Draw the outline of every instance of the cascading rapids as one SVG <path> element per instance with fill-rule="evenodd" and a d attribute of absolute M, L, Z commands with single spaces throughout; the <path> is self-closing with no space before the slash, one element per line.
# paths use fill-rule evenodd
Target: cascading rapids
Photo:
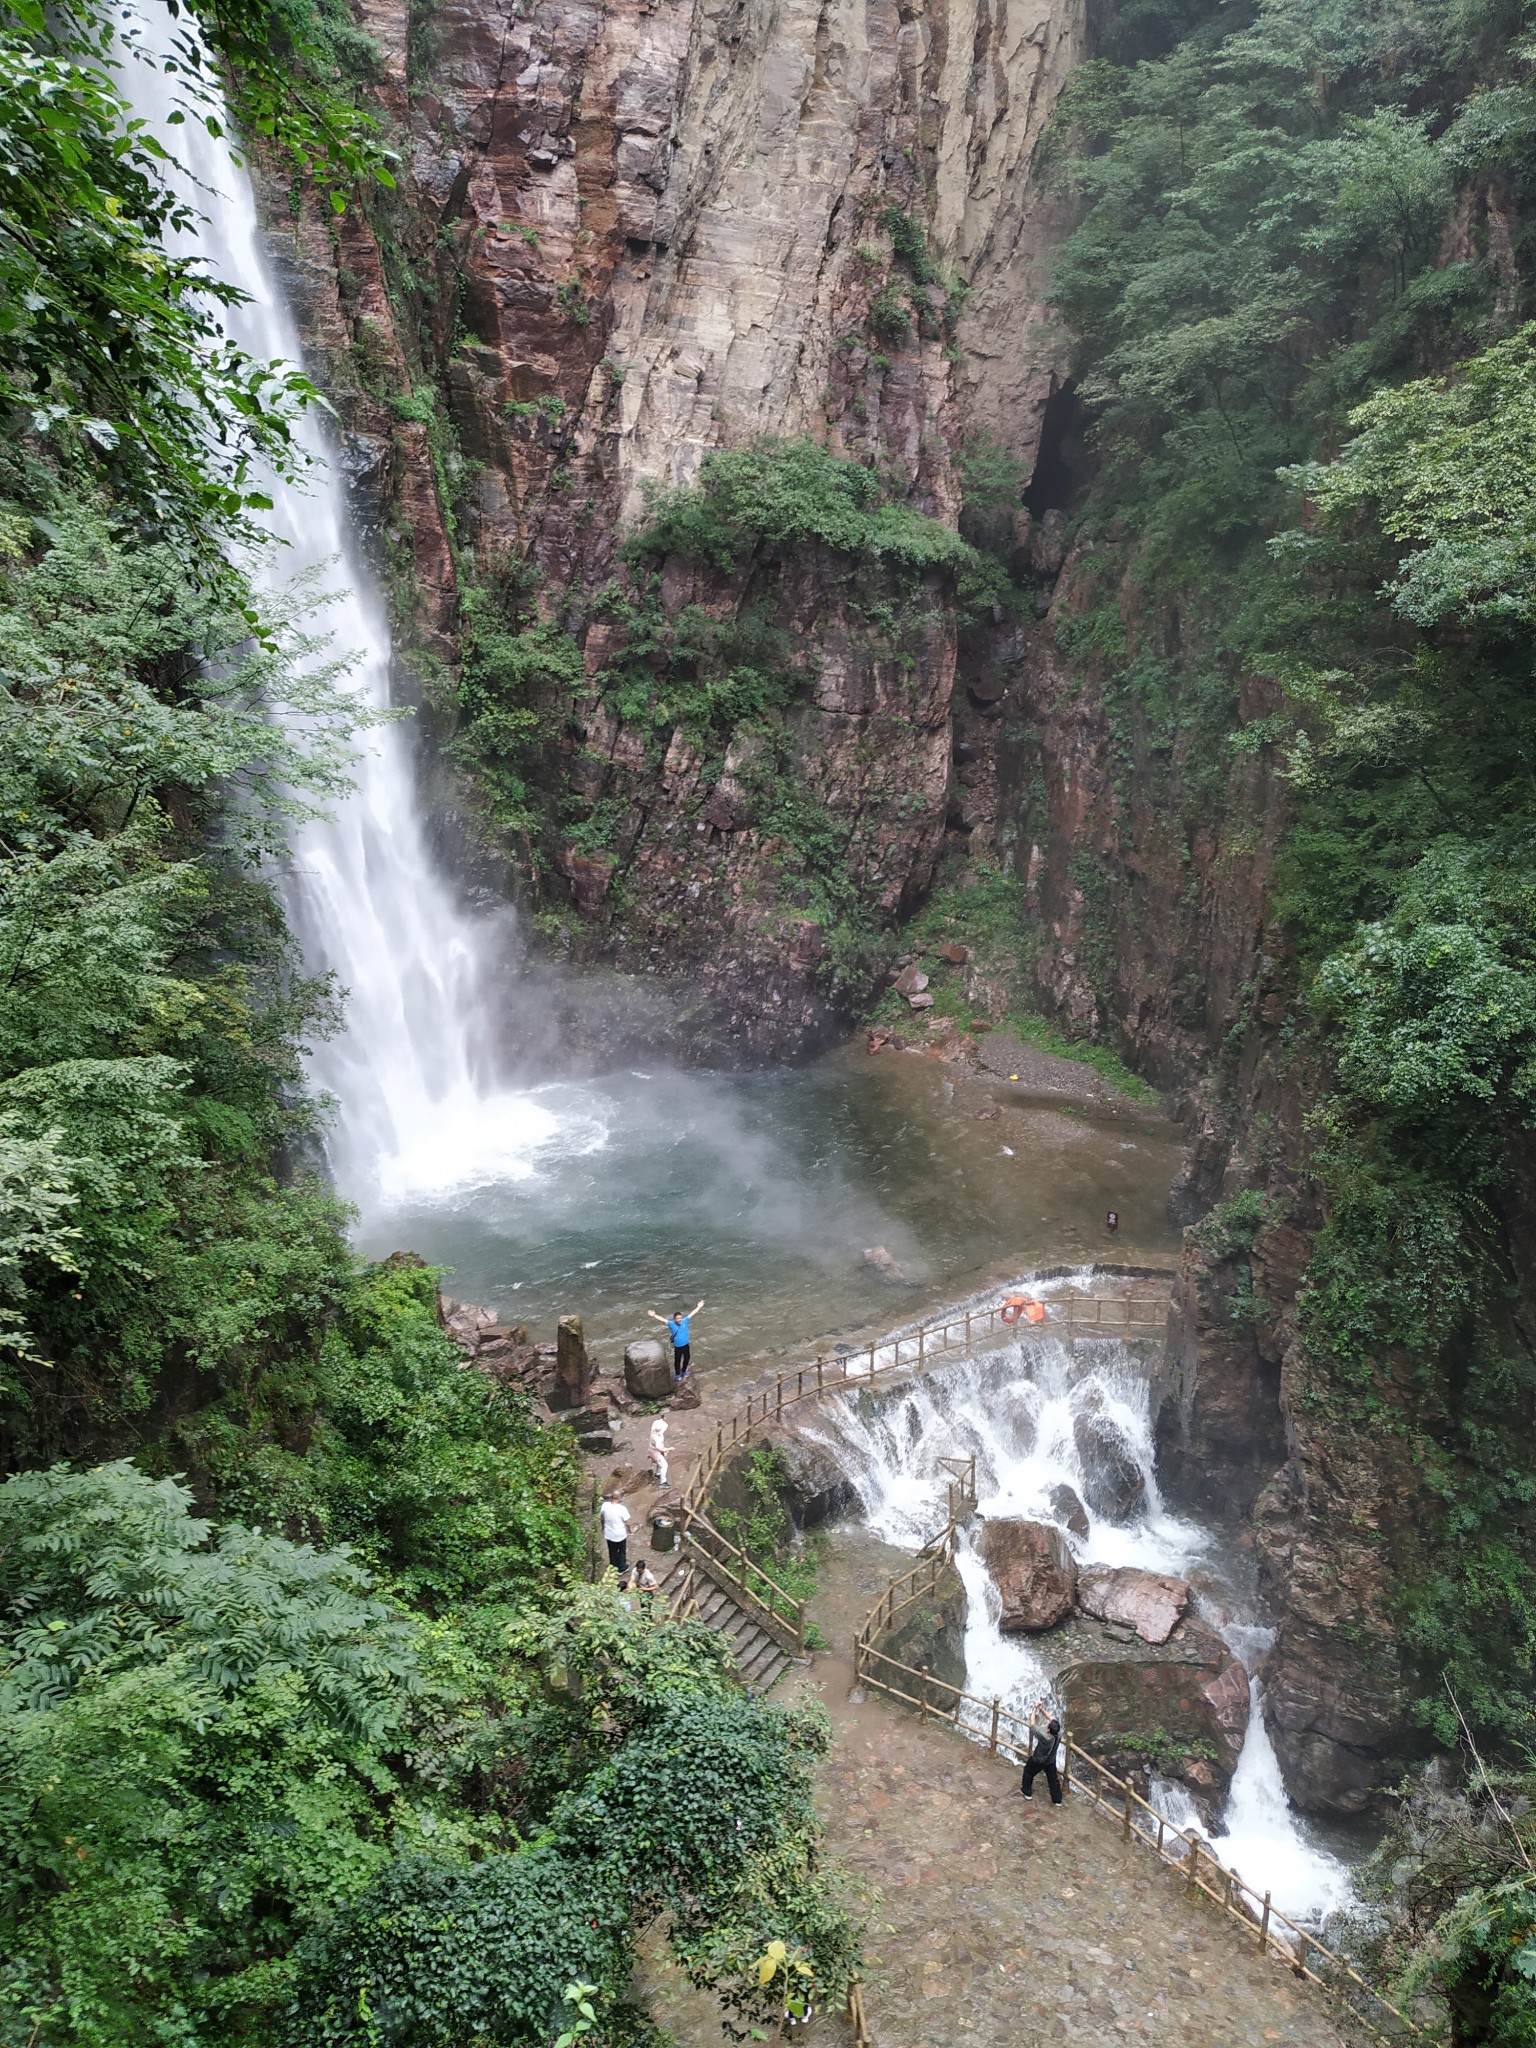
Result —
<path fill-rule="evenodd" d="M 352 793 L 331 820 L 298 827 L 281 893 L 310 971 L 330 970 L 346 994 L 344 1030 L 313 1050 L 313 1080 L 338 1103 L 331 1164 L 343 1191 L 368 1206 L 403 1194 L 527 1176 L 556 1142 L 567 1152 L 603 1144 L 606 1129 L 599 1100 L 570 1106 L 561 1095 L 499 1086 L 496 1031 L 487 972 L 497 924 L 467 915 L 442 877 L 427 843 L 406 731 L 390 723 L 364 734 Z M 178 194 L 202 217 L 197 252 L 249 301 L 218 315 L 229 336 L 257 361 L 301 360 L 299 334 L 263 255 L 252 185 L 225 137 L 213 138 L 198 119 L 174 124 L 175 84 L 161 65 L 124 52 L 121 87 L 170 155 Z M 338 465 L 315 416 L 297 428 L 313 466 L 302 488 L 268 478 L 273 507 L 267 522 L 282 545 L 257 561 L 254 579 L 278 605 L 292 581 L 307 574 L 324 598 L 324 620 L 336 651 L 352 658 L 357 696 L 374 711 L 390 706 L 390 637 L 378 585 L 357 556 Z M 146 0 L 124 37 L 128 49 L 168 50 L 173 32 L 164 12 Z"/>
<path fill-rule="evenodd" d="M 1052 1491 L 1070 1486 L 1088 1512 L 1088 1536 L 1067 1538 L 1080 1565 L 1135 1566 L 1185 1577 L 1195 1567 L 1223 1579 L 1221 1541 L 1215 1533 L 1169 1510 L 1157 1489 L 1147 1370 L 1135 1347 L 1107 1340 L 1080 1341 L 1075 1354 L 1061 1341 L 1032 1337 L 992 1343 L 954 1364 L 936 1367 L 889 1393 L 851 1394 L 826 1403 L 826 1424 L 819 1429 L 858 1489 L 868 1527 L 892 1544 L 916 1551 L 943 1526 L 946 1476 L 938 1460 L 976 1458 L 979 1513 L 1060 1523 Z M 1223 1862 L 1274 1896 L 1282 1911 L 1317 1919 L 1350 1898 L 1348 1867 L 1312 1840 L 1288 1800 L 1263 1716 L 1261 1687 L 1252 1678 L 1253 1711 L 1218 1836 L 1212 1840 L 1182 1786 L 1155 1785 L 1160 1805 L 1177 1827 L 1199 1829 Z M 964 1540 L 956 1563 L 967 1592 L 966 1689 L 1023 1713 L 1055 1693 L 1046 1665 L 1032 1639 L 999 1631 L 1000 1599 L 978 1553 Z M 1145 1493 L 1135 1514 L 1119 1522 L 1092 1513 L 1076 1424 L 1087 1413 L 1107 1422 L 1141 1467 Z M 1210 1618 L 1250 1673 L 1271 1640 L 1269 1631 L 1229 1611 Z"/>

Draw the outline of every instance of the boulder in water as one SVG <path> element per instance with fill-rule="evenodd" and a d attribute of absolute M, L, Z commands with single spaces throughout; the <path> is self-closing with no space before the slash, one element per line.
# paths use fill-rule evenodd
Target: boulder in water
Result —
<path fill-rule="evenodd" d="M 1086 1510 L 1078 1494 L 1070 1485 L 1059 1483 L 1052 1487 L 1049 1498 L 1051 1511 L 1071 1534 L 1086 1539 L 1090 1532 L 1090 1526 Z"/>
<path fill-rule="evenodd" d="M 1078 1571 L 1062 1530 L 1053 1525 L 1026 1519 L 989 1519 L 982 1528 L 981 1554 L 1001 1597 L 1000 1629 L 1005 1633 L 1038 1632 L 1056 1626 L 1073 1610 Z"/>
<path fill-rule="evenodd" d="M 875 1246 L 864 1250 L 862 1257 L 863 1263 L 885 1279 L 903 1285 L 908 1277 L 904 1269 L 885 1246 Z"/>
<path fill-rule="evenodd" d="M 656 1340 L 642 1339 L 626 1347 L 624 1354 L 624 1376 L 626 1387 L 637 1399 L 655 1401 L 667 1399 L 673 1391 L 673 1377 L 671 1363 L 662 1344 Z"/>
<path fill-rule="evenodd" d="M 1077 1603 L 1084 1613 L 1105 1622 L 1131 1626 L 1143 1641 L 1157 1646 L 1167 1642 L 1188 1608 L 1191 1590 L 1187 1582 L 1169 1575 L 1134 1567 L 1118 1568 L 1092 1567 L 1079 1571 Z"/>
<path fill-rule="evenodd" d="M 1249 1686 L 1246 1672 L 1219 1636 L 1194 1616 L 1186 1616 L 1165 1644 L 1130 1656 L 1107 1655 L 1074 1661 L 1058 1674 L 1057 1682 L 1066 1701 L 1068 1730 L 1085 1750 L 1136 1780 L 1143 1789 L 1151 1776 L 1178 1779 L 1192 1792 L 1207 1820 L 1213 1820 L 1225 1798 L 1246 1735 L 1249 1716 Z"/>
<path fill-rule="evenodd" d="M 1132 1446 L 1114 1423 L 1101 1412 L 1086 1409 L 1074 1418 L 1074 1437 L 1083 1475 L 1083 1494 L 1090 1511 L 1114 1521 L 1125 1520 L 1143 1500 L 1146 1479 Z"/>

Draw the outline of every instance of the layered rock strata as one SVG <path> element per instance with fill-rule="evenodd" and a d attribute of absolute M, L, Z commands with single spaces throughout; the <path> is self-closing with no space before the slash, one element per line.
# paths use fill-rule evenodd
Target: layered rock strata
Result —
<path fill-rule="evenodd" d="M 732 795 L 731 776 L 676 739 L 660 759 L 599 686 L 612 646 L 590 610 L 652 485 L 690 483 L 709 450 L 762 436 L 807 436 L 872 465 L 896 498 L 953 525 L 960 507 L 955 451 L 982 435 L 1030 469 L 1062 345 L 1045 316 L 1045 267 L 1059 224 L 1033 173 L 1041 135 L 1085 36 L 1085 0 L 850 0 L 829 9 L 796 1 L 548 0 L 508 16 L 467 0 L 421 9 L 396 0 L 360 0 L 360 17 L 381 51 L 376 96 L 402 151 L 397 198 L 332 222 L 300 195 L 269 193 L 269 228 L 321 379 L 340 407 L 360 514 L 387 558 L 400 619 L 424 653 L 438 732 L 451 731 L 459 597 L 525 562 L 543 579 L 538 610 L 575 634 L 589 680 L 560 699 L 530 700 L 546 731 L 543 837 L 507 827 L 496 807 L 444 777 L 433 793 L 450 844 L 494 848 L 573 918 L 574 944 L 636 971 L 665 973 L 681 949 L 691 970 L 683 1036 L 754 1058 L 804 1046 L 832 1027 L 825 920 L 796 904 L 774 836 Z M 952 804 L 957 633 L 942 590 L 896 645 L 845 603 L 843 566 L 810 556 L 791 564 L 770 595 L 774 627 L 802 649 L 799 696 L 787 714 L 794 771 L 845 842 L 850 876 L 878 922 L 910 910 L 930 884 Z M 698 574 L 663 578 L 664 605 L 729 611 L 741 594 Z M 602 820 L 607 844 L 559 837 L 571 817 Z"/>

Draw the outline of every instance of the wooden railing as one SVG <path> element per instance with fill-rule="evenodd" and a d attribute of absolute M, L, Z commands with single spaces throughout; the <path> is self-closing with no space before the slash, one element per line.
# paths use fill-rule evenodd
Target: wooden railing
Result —
<path fill-rule="evenodd" d="M 1261 1894 L 1218 1860 L 1208 1843 L 1195 1832 L 1175 1829 L 1135 1788 L 1064 1733 L 1063 1791 L 1079 1793 L 1120 1824 L 1123 1840 L 1135 1839 L 1183 1876 L 1187 1895 L 1204 1894 L 1255 1938 L 1260 1955 L 1270 1955 L 1347 2006 L 1352 2017 L 1383 2041 L 1403 2036 L 1430 2043 L 1436 2039 L 1364 1979 L 1349 1962 L 1274 1906 L 1269 1890 Z M 931 1555 L 893 1581 L 870 1611 L 854 1645 L 854 1682 L 917 1709 L 921 1719 L 945 1720 L 972 1739 L 985 1742 L 990 1754 L 1022 1763 L 1030 1751 L 1030 1723 L 995 1696 L 987 1700 L 894 1658 L 875 1646 L 877 1637 L 890 1634 L 892 1622 L 935 1587 L 952 1562 L 957 1538 L 952 1522 Z M 1385 2031 L 1383 2014 L 1397 2027 L 1398 2037 Z"/>
<path fill-rule="evenodd" d="M 744 1407 L 718 1425 L 680 1499 L 680 1539 L 719 1564 L 722 1544 L 743 1560 L 761 1591 L 751 1610 L 793 1627 L 798 1655 L 803 1655 L 806 1623 L 805 1603 L 782 1588 L 762 1566 L 751 1560 L 710 1525 L 705 1507 L 722 1468 L 740 1445 L 797 1406 L 922 1369 L 945 1354 L 968 1352 L 977 1345 L 1007 1337 L 1028 1341 L 1050 1336 L 1074 1343 L 1085 1337 L 1153 1342 L 1165 1336 L 1170 1293 L 1096 1294 L 1078 1291 L 1035 1297 L 1044 1314 L 1038 1323 L 1010 1317 L 1008 1297 L 986 1310 L 968 1310 L 896 1336 L 871 1341 L 862 1352 L 847 1351 L 784 1371 L 763 1393 L 749 1394 Z M 950 1525 L 957 1519 L 955 1485 L 951 1478 L 948 1506 Z M 974 1458 L 969 1478 L 974 1506 Z"/>
<path fill-rule="evenodd" d="M 748 1612 L 769 1635 L 793 1656 L 805 1655 L 806 1600 L 790 1595 L 743 1549 L 695 1512 L 688 1523 L 687 1538 L 693 1550 L 689 1560 Z"/>

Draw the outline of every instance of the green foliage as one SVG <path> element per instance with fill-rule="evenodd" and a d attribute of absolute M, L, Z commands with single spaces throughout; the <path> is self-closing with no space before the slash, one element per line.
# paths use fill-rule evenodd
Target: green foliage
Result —
<path fill-rule="evenodd" d="M 784 1496 L 790 1475 L 781 1450 L 772 1446 L 754 1448 L 740 1467 L 748 1501 L 744 1510 L 717 1504 L 713 1512 L 717 1527 L 740 1546 L 752 1564 L 762 1569 L 755 1590 L 767 1606 L 793 1619 L 792 1602 L 813 1597 L 818 1585 L 818 1561 L 815 1552 L 797 1544 Z"/>
<path fill-rule="evenodd" d="M 373 1596 L 359 1566 L 232 1525 L 217 1532 L 190 1517 L 187 1491 L 116 1463 L 79 1475 L 62 1468 L 16 1476 L 0 1488 L 0 1842 L 0 2016 L 17 2038 L 118 2047 L 165 2040 L 168 2020 L 183 2041 L 247 2039 L 250 2018 L 283 1998 L 292 1934 L 357 1888 L 388 1860 L 395 1831 L 417 1834 L 423 1820 L 389 1759 L 420 1677 L 410 1631 Z"/>
<path fill-rule="evenodd" d="M 633 1927 L 665 1912 L 669 1941 L 697 1983 L 721 1990 L 733 2033 L 773 2011 L 744 1958 L 761 1953 L 763 1927 L 807 1959 L 818 1993 L 835 1999 L 857 1966 L 857 1939 L 818 1858 L 819 1829 L 810 1802 L 812 1764 L 828 1740 L 824 1717 L 747 1701 L 727 1686 L 718 1668 L 687 1658 L 696 1633 L 642 1625 L 629 1631 L 630 1642 L 680 1640 L 672 1685 L 643 1697 L 621 1682 L 617 1693 L 633 1710 L 615 1745 L 575 1787 L 556 1796 L 539 1839 L 515 1854 L 494 1855 L 469 1868 L 399 1861 L 303 1951 L 294 2038 L 307 2044 L 407 2040 L 453 2048 L 469 2033 L 486 2043 L 539 2044 L 560 2029 L 567 1985 L 585 1978 L 601 2041 L 630 2038 L 610 2030 L 627 1972 Z M 618 1625 L 589 1606 L 574 1630 L 577 1669 L 613 1672 L 600 1644 Z M 556 1671 L 558 1689 L 572 1691 L 572 1666 Z M 561 1629 L 555 1643 L 568 1651 L 571 1632 Z"/>
<path fill-rule="evenodd" d="M 1400 1559 L 1399 1645 L 1421 1677 L 1420 1716 L 1446 1734 L 1438 1675 L 1450 1668 L 1475 1726 L 1512 1736 L 1536 1697 L 1529 1650 L 1536 1542 L 1520 1475 L 1536 1392 L 1512 1315 L 1532 1044 L 1530 690 L 1531 343 L 1525 285 L 1497 250 L 1452 241 L 1447 225 L 1494 181 L 1522 218 L 1535 196 L 1528 142 L 1536 112 L 1519 9 L 1264 0 L 1242 11 L 1151 0 L 1126 13 L 1070 85 L 1052 141 L 1053 160 L 1085 210 L 1057 272 L 1058 303 L 1077 334 L 1076 373 L 1099 466 L 1082 513 L 1101 571 L 1059 644 L 1100 685 L 1121 746 L 1156 758 L 1207 818 L 1233 755 L 1272 753 L 1295 798 L 1273 913 L 1286 934 L 1307 1068 L 1323 1081 L 1309 1121 L 1310 1167 L 1325 1214 L 1296 1310 L 1307 1351 L 1308 1393 L 1337 1431 L 1391 1432 L 1424 1474 L 1427 1526 L 1421 1555 Z M 1277 690 L 1281 708 L 1237 732 L 1239 680 L 1257 675 Z M 1295 491 L 1313 502 L 1298 529 Z"/>
<path fill-rule="evenodd" d="M 38 1177 L 25 1196 L 6 1199 L 0 1271 L 13 1343 L 30 1356 L 0 1378 L 16 1455 L 62 1449 L 69 1397 L 89 1385 L 92 1411 L 73 1420 L 113 1443 L 127 1416 L 143 1411 L 171 1354 L 210 1374 L 287 1344 L 292 1323 L 346 1264 L 334 1208 L 312 1186 L 273 1184 L 271 1153 L 310 1127 L 313 1113 L 298 1092 L 297 1031 L 328 1016 L 327 992 L 292 979 L 276 904 L 238 865 L 277 851 L 291 820 L 312 815 L 344 787 L 355 709 L 297 613 L 253 641 L 245 607 L 198 581 L 172 545 L 116 539 L 96 509 L 61 501 L 1 571 L 0 822 L 0 1124 L 9 1147 L 25 1141 Z M 297 715 L 278 728 L 272 714 L 284 704 Z"/>
<path fill-rule="evenodd" d="M 738 449 L 715 451 L 705 458 L 697 487 L 658 493 L 645 526 L 625 544 L 629 560 L 637 565 L 677 556 L 730 572 L 761 546 L 775 552 L 815 544 L 912 578 L 936 574 L 952 579 L 963 604 L 990 602 L 998 589 L 998 572 L 950 528 L 905 506 L 883 502 L 875 473 L 808 440 L 784 441 L 761 440 Z"/>
<path fill-rule="evenodd" d="M 301 463 L 291 424 L 313 389 L 296 367 L 254 362 L 226 340 L 219 314 L 241 297 L 196 258 L 167 253 L 166 244 L 196 217 L 166 189 L 164 147 L 130 114 L 120 80 L 122 66 L 146 60 L 99 13 L 46 11 L 31 0 L 17 0 L 0 15 L 0 151 L 8 170 L 0 204 L 0 397 L 58 459 L 99 475 L 139 513 L 194 543 L 207 560 L 211 538 L 270 502 L 256 481 L 261 463 L 289 473 Z M 162 57 L 179 87 L 178 122 L 190 117 L 221 133 L 217 80 L 198 29 L 210 37 L 213 55 L 240 65 L 237 110 L 249 129 L 278 141 L 319 178 L 389 177 L 369 124 L 337 89 L 315 12 L 299 0 L 278 9 L 255 0 L 213 0 L 207 9 L 183 19 Z"/>
<path fill-rule="evenodd" d="M 1409 547 L 1390 586 L 1395 609 L 1421 628 L 1456 620 L 1514 632 L 1536 625 L 1536 533 L 1527 493 L 1536 468 L 1536 326 L 1528 326 L 1460 366 L 1454 376 L 1429 378 L 1378 392 L 1349 416 L 1356 435 L 1333 463 L 1313 463 L 1296 474 L 1321 513 L 1337 522 L 1369 505 L 1389 540 Z"/>
<path fill-rule="evenodd" d="M 584 681 L 583 654 L 572 637 L 555 623 L 539 618 L 534 605 L 535 579 L 521 561 L 507 561 L 481 582 L 467 581 L 461 599 L 459 726 L 450 747 L 452 757 L 473 775 L 490 820 L 502 831 L 527 833 L 538 817 L 531 787 L 546 769 L 545 750 Z"/>
<path fill-rule="evenodd" d="M 1490 2048 L 1528 2048 L 1536 2033 L 1536 1888 L 1532 1879 L 1532 1777 L 1529 1765 L 1507 1772 L 1491 1769 L 1474 1754 L 1462 1782 L 1405 1784 L 1395 1804 L 1385 1840 L 1356 1876 L 1362 1904 L 1350 1933 L 1349 1951 L 1385 1982 L 1397 1978 L 1400 1993 L 1420 2013 L 1426 1993 L 1432 2001 L 1427 2018 L 1443 2003 L 1458 2041 Z"/>

